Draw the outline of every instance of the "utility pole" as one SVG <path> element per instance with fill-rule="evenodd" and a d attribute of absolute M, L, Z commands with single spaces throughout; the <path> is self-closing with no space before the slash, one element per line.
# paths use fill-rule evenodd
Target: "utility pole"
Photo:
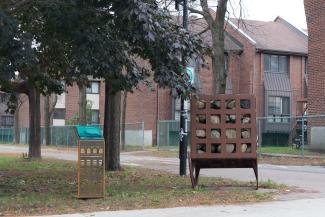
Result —
<path fill-rule="evenodd" d="M 187 131 L 186 126 L 187 112 L 185 109 L 185 101 L 183 96 L 181 96 L 180 121 L 180 144 L 179 149 L 180 169 L 180 176 L 186 176 L 186 171 L 187 151 Z M 175 0 L 175 8 L 178 10 L 179 5 L 181 1 L 183 2 L 183 28 L 187 30 L 188 28 L 188 7 L 187 9 L 188 4 L 188 0 L 179 0 Z M 184 59 L 183 58 L 184 65 L 183 63 L 184 69 L 184 73 L 186 73 L 186 63 Z"/>

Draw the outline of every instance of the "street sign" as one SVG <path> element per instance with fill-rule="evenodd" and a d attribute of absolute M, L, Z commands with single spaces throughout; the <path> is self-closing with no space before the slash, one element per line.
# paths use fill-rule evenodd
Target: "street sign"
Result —
<path fill-rule="evenodd" d="M 186 67 L 186 71 L 189 76 L 189 80 L 190 84 L 193 84 L 194 82 L 194 68 L 192 67 Z"/>

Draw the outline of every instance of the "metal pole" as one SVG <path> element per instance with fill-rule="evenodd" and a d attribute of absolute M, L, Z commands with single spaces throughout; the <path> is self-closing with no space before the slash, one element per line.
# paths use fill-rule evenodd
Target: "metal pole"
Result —
<path fill-rule="evenodd" d="M 156 134 L 157 138 L 157 149 L 159 152 L 160 144 L 160 140 L 159 136 L 160 138 L 160 133 L 159 120 L 157 120 L 157 136 Z"/>
<path fill-rule="evenodd" d="M 144 150 L 145 145 L 145 141 L 143 140 L 145 140 L 144 136 L 145 138 L 144 133 L 144 122 L 143 120 L 141 124 L 142 126 L 142 150 Z"/>
<path fill-rule="evenodd" d="M 304 159 L 304 118 L 303 116 L 301 120 L 302 120 L 301 126 L 302 128 L 301 127 L 302 133 L 302 137 L 301 135 L 302 141 L 301 145 L 302 143 L 301 149 L 302 147 L 302 156 Z"/>
<path fill-rule="evenodd" d="M 186 126 L 186 112 L 184 108 L 184 97 L 181 97 L 180 125 L 180 146 L 179 150 L 180 166 L 180 176 L 186 176 L 186 169 L 187 151 L 187 136 L 185 130 Z M 187 30 L 188 28 L 188 7 L 187 9 L 188 0 L 183 0 L 183 28 Z M 186 73 L 186 69 L 185 60 L 183 60 L 184 64 L 184 73 Z"/>

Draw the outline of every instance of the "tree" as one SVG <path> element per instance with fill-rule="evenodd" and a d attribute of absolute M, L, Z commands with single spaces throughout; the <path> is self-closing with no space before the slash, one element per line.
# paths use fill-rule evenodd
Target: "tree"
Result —
<path fill-rule="evenodd" d="M 79 92 L 79 99 L 78 103 L 79 107 L 78 120 L 79 118 L 78 123 L 80 125 L 87 125 L 87 100 L 86 87 L 85 85 L 81 83 L 82 84 L 78 84 Z"/>
<path fill-rule="evenodd" d="M 56 94 L 52 94 L 50 95 L 46 95 L 44 101 L 44 135 L 45 145 L 50 145 L 51 139 L 51 132 L 50 128 L 51 118 L 53 114 L 57 102 L 57 98 L 58 98 Z"/>
<path fill-rule="evenodd" d="M 87 76 L 91 75 L 95 78 L 104 78 L 106 86 L 104 134 L 108 152 L 106 158 L 113 161 L 107 164 L 107 169 L 120 169 L 119 161 L 120 131 L 120 91 L 132 91 L 141 82 L 149 83 L 148 77 L 153 74 L 152 79 L 162 87 L 170 87 L 175 89 L 178 94 L 189 95 L 193 88 L 187 81 L 187 77 L 183 72 L 181 57 L 188 59 L 200 51 L 201 43 L 199 39 L 191 35 L 175 24 L 167 10 L 160 9 L 154 0 L 133 0 L 121 1 L 117 0 L 95 1 L 60 0 L 46 1 L 37 1 L 25 0 L 24 5 L 15 15 L 23 31 L 31 34 L 33 39 L 39 46 L 36 50 L 38 64 L 34 64 L 42 71 L 41 76 L 47 76 L 53 80 L 64 79 L 69 86 L 74 80 L 83 84 L 87 84 Z M 136 63 L 135 58 L 142 58 L 150 63 L 151 70 Z M 30 98 L 34 104 L 39 104 L 33 93 Z M 51 87 L 46 92 L 58 91 Z M 16 8 L 19 6 L 15 5 L 10 8 Z"/>
<path fill-rule="evenodd" d="M 227 10 L 227 6 L 228 0 L 218 0 L 217 9 L 215 13 L 209 8 L 207 0 L 200 0 L 200 4 L 202 11 L 195 8 L 189 8 L 189 11 L 201 15 L 206 20 L 207 26 L 202 33 L 210 30 L 211 34 L 212 44 L 211 49 L 210 56 L 212 60 L 213 84 L 213 94 L 224 94 L 226 89 L 226 82 L 227 74 L 225 70 L 224 42 L 224 31 L 225 17 Z"/>
<path fill-rule="evenodd" d="M 61 38 L 71 45 L 66 55 L 74 69 L 74 76 L 80 78 L 81 75 L 91 75 L 95 78 L 105 78 L 105 107 L 104 134 L 106 145 L 107 169 L 115 170 L 120 168 L 119 154 L 120 142 L 120 108 L 121 104 L 120 91 L 132 91 L 141 82 L 148 82 L 147 77 L 152 73 L 154 81 L 162 87 L 172 87 L 180 94 L 188 95 L 193 89 L 187 81 L 187 77 L 183 73 L 181 57 L 189 58 L 199 51 L 201 44 L 197 37 L 192 36 L 174 23 L 167 11 L 159 9 L 155 1 L 135 0 L 119 1 L 114 0 L 94 3 L 90 2 L 85 2 L 77 8 L 62 4 L 64 8 L 60 10 L 61 15 L 55 20 L 64 20 L 63 26 L 69 26 L 69 31 L 63 33 Z M 152 72 L 147 68 L 136 63 L 137 56 L 148 61 L 151 66 Z M 62 14 L 67 8 L 67 14 Z"/>
<path fill-rule="evenodd" d="M 226 89 L 226 85 L 227 73 L 225 69 L 224 40 L 225 23 L 226 15 L 231 13 L 227 10 L 228 2 L 231 7 L 234 14 L 238 11 L 233 7 L 233 0 L 224 0 L 210 1 L 210 5 L 217 2 L 216 11 L 214 11 L 209 7 L 208 0 L 192 0 L 192 6 L 188 8 L 191 13 L 196 14 L 203 17 L 206 23 L 198 22 L 196 21 L 201 19 L 199 18 L 194 18 L 190 21 L 192 25 L 200 25 L 204 29 L 196 34 L 201 35 L 209 31 L 211 36 L 211 40 L 212 44 L 210 48 L 206 54 L 211 57 L 212 62 L 213 82 L 213 88 L 212 92 L 215 94 L 224 94 Z M 239 7 L 239 20 L 242 21 L 243 9 L 242 0 L 237 0 Z M 171 0 L 164 1 L 166 5 L 169 7 Z M 182 4 L 182 0 L 172 0 L 178 2 L 178 4 Z M 196 3 L 199 2 L 199 5 Z"/>
<path fill-rule="evenodd" d="M 33 46 L 33 36 L 23 29 L 23 25 L 19 24 L 13 17 L 6 14 L 11 12 L 11 7 L 5 8 L 2 4 L 6 5 L 6 0 L 0 4 L 0 75 L 0 89 L 5 92 L 11 94 L 11 99 L 9 103 L 9 109 L 13 112 L 16 108 L 16 98 L 17 94 L 23 93 L 28 96 L 30 108 L 29 110 L 30 116 L 29 153 L 29 157 L 41 157 L 40 146 L 40 120 L 39 116 L 40 110 L 39 104 L 40 92 L 45 93 L 51 90 L 59 92 L 61 91 L 61 86 L 46 74 L 41 71 L 39 63 L 40 59 L 37 55 L 37 51 Z"/>

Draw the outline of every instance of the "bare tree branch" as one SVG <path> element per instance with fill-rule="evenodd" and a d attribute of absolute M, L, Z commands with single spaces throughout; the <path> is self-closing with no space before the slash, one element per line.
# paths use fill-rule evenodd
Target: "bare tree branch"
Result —
<path fill-rule="evenodd" d="M 203 16 L 206 20 L 208 22 L 209 26 L 211 25 L 212 27 L 213 20 L 214 20 L 210 12 L 210 10 L 208 6 L 207 0 L 200 0 L 201 5 L 203 12 Z"/>
<path fill-rule="evenodd" d="M 204 15 L 203 11 L 201 11 L 191 7 L 188 7 L 188 10 L 193 13 L 199 14 L 203 16 L 204 16 Z"/>
<path fill-rule="evenodd" d="M 209 26 L 208 28 L 207 26 L 205 29 L 198 33 L 197 34 L 197 35 L 201 35 L 210 30 Z"/>

